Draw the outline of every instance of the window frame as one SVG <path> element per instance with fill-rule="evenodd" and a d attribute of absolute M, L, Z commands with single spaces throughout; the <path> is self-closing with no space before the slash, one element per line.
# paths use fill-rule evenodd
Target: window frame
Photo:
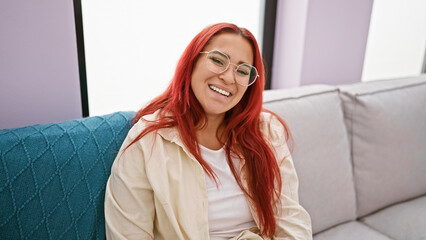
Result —
<path fill-rule="evenodd" d="M 277 0 L 265 0 L 262 42 L 262 53 L 264 61 L 266 75 L 265 82 L 265 90 L 271 89 L 271 80 L 273 61 L 276 17 Z M 80 84 L 82 111 L 83 117 L 89 117 L 88 89 L 87 84 L 86 59 L 85 54 L 83 25 L 82 8 L 81 0 L 73 0 L 74 10 L 76 37 L 78 56 L 78 60 Z"/>

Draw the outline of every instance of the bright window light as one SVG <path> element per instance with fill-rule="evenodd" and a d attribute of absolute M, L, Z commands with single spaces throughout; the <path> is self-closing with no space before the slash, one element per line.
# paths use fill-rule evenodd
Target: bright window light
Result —
<path fill-rule="evenodd" d="M 196 0 L 174 1 L 145 1 L 135 0 L 131 1 L 107 0 L 82 0 L 83 22 L 89 106 L 90 116 L 101 115 L 117 111 L 137 111 L 150 100 L 162 93 L 168 85 L 173 75 L 178 60 L 185 48 L 196 34 L 208 25 L 220 22 L 231 22 L 248 29 L 255 35 L 261 47 L 261 39 L 263 23 L 264 0 L 237 0 L 229 1 L 225 0 L 207 1 Z"/>
<path fill-rule="evenodd" d="M 421 74 L 422 66 L 425 57 L 426 45 L 426 1 L 422 0 L 412 0 L 408 1 L 394 0 L 376 0 L 374 1 L 367 44 L 362 77 L 363 81 L 404 77 L 409 76 L 415 76 Z"/>

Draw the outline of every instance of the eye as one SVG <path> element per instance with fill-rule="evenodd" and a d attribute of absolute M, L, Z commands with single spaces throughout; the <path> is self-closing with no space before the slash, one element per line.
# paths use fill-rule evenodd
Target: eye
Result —
<path fill-rule="evenodd" d="M 237 70 L 238 73 L 242 75 L 249 75 L 249 73 L 245 71 L 238 69 L 240 70 Z"/>
<path fill-rule="evenodd" d="M 247 66 L 243 65 L 241 65 L 237 68 L 237 72 L 239 75 L 246 76 L 250 74 L 251 68 Z"/>
<path fill-rule="evenodd" d="M 224 65 L 224 62 L 218 58 L 213 56 L 211 56 L 210 59 L 212 62 L 218 65 L 222 65 L 220 66 Z"/>

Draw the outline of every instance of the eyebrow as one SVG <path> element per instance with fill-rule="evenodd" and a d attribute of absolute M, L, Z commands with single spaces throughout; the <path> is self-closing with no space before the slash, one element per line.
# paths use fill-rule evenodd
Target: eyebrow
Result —
<path fill-rule="evenodd" d="M 223 55 L 227 56 L 230 61 L 231 61 L 231 56 L 229 56 L 229 54 L 221 52 L 222 51 L 217 50 L 213 50 L 211 51 L 216 51 L 222 55 Z M 246 62 L 240 61 L 239 60 L 238 65 L 242 64 L 246 64 L 252 66 Z"/>

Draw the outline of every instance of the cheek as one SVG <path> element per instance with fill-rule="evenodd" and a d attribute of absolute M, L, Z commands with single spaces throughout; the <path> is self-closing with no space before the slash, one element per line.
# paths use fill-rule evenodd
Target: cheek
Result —
<path fill-rule="evenodd" d="M 194 75 L 191 76 L 190 86 L 193 90 L 194 87 L 194 84 L 195 80 L 194 79 Z"/>
<path fill-rule="evenodd" d="M 202 78 L 203 72 L 203 71 L 200 61 L 196 61 L 196 62 L 193 69 L 191 77 L 191 85 L 195 83 Z"/>
<path fill-rule="evenodd" d="M 241 99 L 242 99 L 244 95 L 247 91 L 248 88 L 246 87 L 241 87 L 243 86 L 239 87 L 238 92 L 240 100 Z"/>
<path fill-rule="evenodd" d="M 190 87 L 191 87 L 193 93 L 198 101 L 200 101 L 202 97 L 203 93 L 203 85 L 202 76 L 200 76 L 200 74 L 196 72 L 194 72 L 191 77 Z"/>
<path fill-rule="evenodd" d="M 197 69 L 195 69 L 192 74 L 191 79 L 191 86 L 196 87 L 196 86 L 201 84 L 202 82 L 203 76 L 202 72 Z"/>
<path fill-rule="evenodd" d="M 238 98 L 236 99 L 235 100 L 234 104 L 237 105 L 241 102 L 245 95 L 246 94 L 248 94 L 247 91 L 249 89 L 245 88 L 240 88 L 242 89 L 238 89 Z"/>
<path fill-rule="evenodd" d="M 199 84 L 199 77 L 197 73 L 198 72 L 193 72 L 192 77 L 191 75 L 191 80 L 190 84 L 192 89 L 193 87 L 193 91 L 195 87 L 196 89 L 198 82 Z"/>

